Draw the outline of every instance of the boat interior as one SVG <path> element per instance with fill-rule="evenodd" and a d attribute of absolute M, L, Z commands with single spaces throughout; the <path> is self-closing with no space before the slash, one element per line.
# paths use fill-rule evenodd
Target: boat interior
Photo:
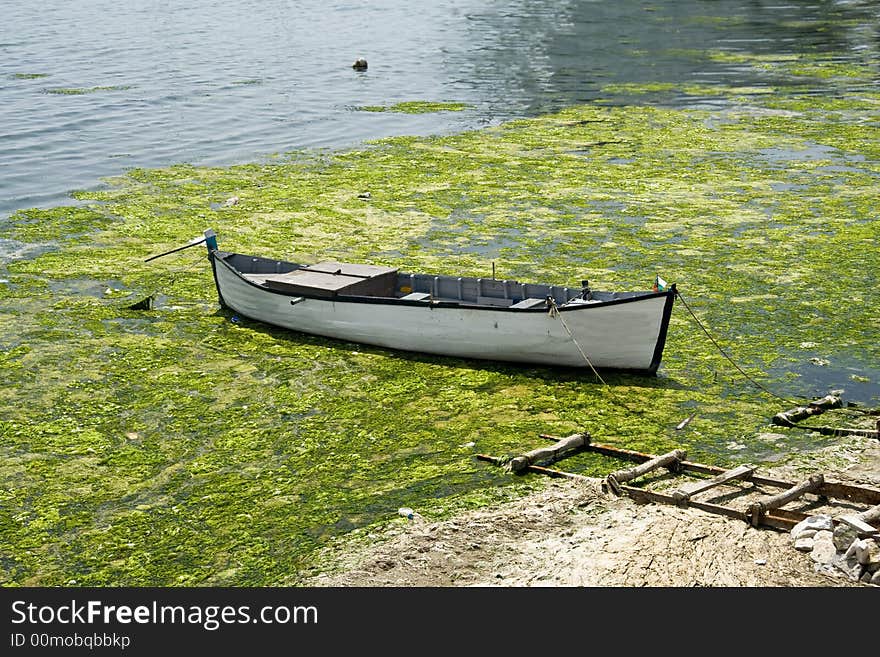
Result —
<path fill-rule="evenodd" d="M 302 265 L 266 258 L 216 251 L 215 256 L 221 258 L 247 280 L 266 288 L 291 294 L 330 299 L 340 297 L 372 297 L 398 300 L 405 303 L 445 302 L 522 310 L 548 308 L 552 305 L 550 299 L 558 307 L 597 303 L 640 296 L 644 296 L 647 292 L 603 292 L 590 290 L 587 280 L 579 287 L 526 283 L 504 279 L 406 273 L 392 267 L 327 261 L 311 265 Z"/>

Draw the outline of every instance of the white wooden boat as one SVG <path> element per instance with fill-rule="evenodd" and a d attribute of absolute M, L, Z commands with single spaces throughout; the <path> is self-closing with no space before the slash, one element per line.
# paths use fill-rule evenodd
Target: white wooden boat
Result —
<path fill-rule="evenodd" d="M 454 357 L 594 369 L 611 369 L 655 373 L 660 365 L 676 291 L 674 284 L 665 289 L 635 292 L 606 292 L 590 290 L 585 280 L 580 287 L 527 283 L 509 280 L 403 272 L 394 267 L 336 262 L 303 265 L 274 259 L 219 250 L 213 229 L 204 233 L 220 303 L 243 317 L 296 331 L 385 348 Z"/>

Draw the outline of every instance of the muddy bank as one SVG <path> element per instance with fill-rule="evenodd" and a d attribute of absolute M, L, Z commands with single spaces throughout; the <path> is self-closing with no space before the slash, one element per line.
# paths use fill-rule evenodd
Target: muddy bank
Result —
<path fill-rule="evenodd" d="M 308 586 L 400 587 L 456 586 L 683 587 L 857 587 L 866 585 L 818 570 L 810 555 L 796 551 L 789 533 L 755 528 L 739 521 L 690 508 L 640 503 L 603 493 L 598 479 L 591 483 L 548 479 L 544 489 L 507 504 L 465 513 L 447 520 L 431 522 L 417 515 L 411 521 L 401 517 L 379 530 L 352 535 L 325 551 L 325 572 L 297 583 Z M 880 443 L 864 440 L 857 445 L 859 452 L 851 466 L 826 474 L 826 478 L 875 487 L 880 486 Z M 798 477 L 795 467 L 775 469 L 772 474 L 782 477 Z"/>

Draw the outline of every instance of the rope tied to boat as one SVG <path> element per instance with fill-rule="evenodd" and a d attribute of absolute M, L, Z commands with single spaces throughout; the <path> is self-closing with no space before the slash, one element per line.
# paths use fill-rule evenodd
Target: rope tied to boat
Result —
<path fill-rule="evenodd" d="M 784 397 L 769 389 L 756 380 L 742 369 L 726 352 L 709 332 L 703 323 L 696 315 L 687 303 L 679 291 L 676 289 L 675 294 L 682 303 L 690 315 L 698 326 L 709 339 L 723 357 L 727 360 L 751 383 L 766 393 L 789 404 L 797 405 L 797 403 Z"/>
<path fill-rule="evenodd" d="M 549 308 L 548 313 L 549 317 L 559 319 L 563 327 L 568 334 L 575 346 L 598 380 L 598 381 L 607 386 L 607 383 L 603 380 L 587 355 L 578 342 L 566 323 L 561 314 L 553 297 L 548 296 L 547 301 Z"/>

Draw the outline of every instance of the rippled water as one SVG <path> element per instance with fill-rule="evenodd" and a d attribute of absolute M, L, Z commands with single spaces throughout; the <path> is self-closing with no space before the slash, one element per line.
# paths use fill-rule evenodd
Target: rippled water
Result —
<path fill-rule="evenodd" d="M 760 79 L 734 65 L 707 61 L 699 52 L 708 48 L 752 52 L 851 51 L 855 58 L 877 50 L 877 2 L 809 2 L 683 1 L 649 4 L 628 0 L 509 0 L 505 1 L 439 0 L 429 3 L 389 0 L 367 2 L 268 0 L 212 0 L 120 2 L 116 0 L 5 0 L 0 44 L 0 219 L 19 209 L 66 203 L 69 191 L 99 187 L 101 178 L 135 167 L 155 167 L 174 163 L 221 164 L 248 161 L 307 147 L 344 147 L 367 139 L 398 134 L 422 134 L 468 129 L 588 101 L 627 102 L 601 93 L 602 86 L 619 81 L 691 81 L 703 84 L 780 84 L 780 80 Z M 359 111 L 363 105 L 387 105 L 409 100 L 468 102 L 467 111 L 416 115 Z M 369 61 L 368 71 L 354 71 L 351 63 L 361 55 Z"/>

